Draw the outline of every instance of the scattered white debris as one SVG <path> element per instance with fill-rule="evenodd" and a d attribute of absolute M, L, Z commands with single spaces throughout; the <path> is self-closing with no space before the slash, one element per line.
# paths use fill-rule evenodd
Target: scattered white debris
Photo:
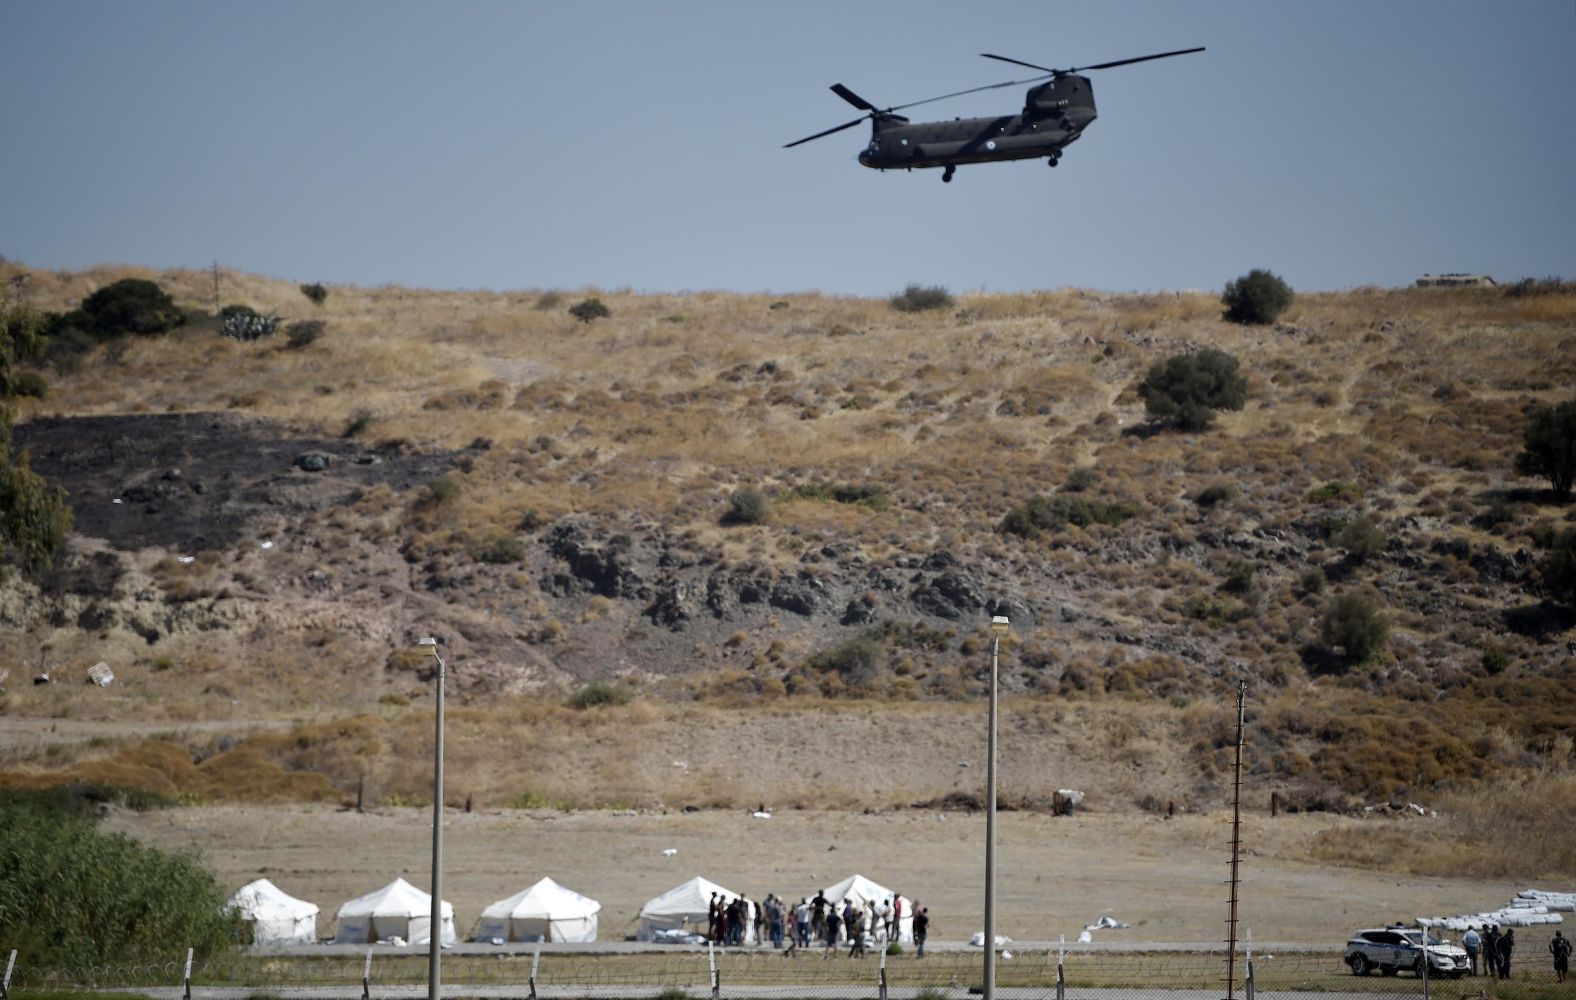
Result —
<path fill-rule="evenodd" d="M 683 770 L 688 770 L 690 765 L 687 761 L 677 760 L 672 762 L 673 767 Z"/>
<path fill-rule="evenodd" d="M 670 857 L 676 855 L 678 852 L 676 848 L 669 848 L 661 850 L 662 855 Z"/>
<path fill-rule="evenodd" d="M 87 673 L 90 681 L 101 687 L 107 687 L 114 681 L 114 675 L 106 662 L 100 661 L 88 669 Z"/>
<path fill-rule="evenodd" d="M 112 504 L 117 504 L 115 505 L 123 504 L 123 499 L 119 498 L 112 499 Z"/>
<path fill-rule="evenodd" d="M 1084 930 L 1079 934 L 1078 941 L 1080 943 L 1093 943 L 1092 933 L 1088 930 Z"/>
<path fill-rule="evenodd" d="M 1084 926 L 1084 931 L 1090 931 L 1102 929 L 1124 929 L 1132 926 L 1127 922 L 1120 921 L 1108 916 L 1102 916 L 1095 922 Z"/>
<path fill-rule="evenodd" d="M 264 550 L 270 549 L 274 546 L 274 542 L 271 540 L 265 540 L 260 543 L 260 548 Z"/>
<path fill-rule="evenodd" d="M 192 564 L 195 560 L 195 556 L 177 556 L 177 561 L 183 564 Z"/>
<path fill-rule="evenodd" d="M 970 945 L 978 947 L 984 947 L 985 936 L 983 930 L 974 933 L 970 939 Z M 1006 936 L 997 934 L 994 939 L 996 947 L 1001 948 L 1008 944 L 1012 943 L 1012 939 Z"/>
<path fill-rule="evenodd" d="M 768 819 L 772 818 L 772 813 L 768 811 L 756 811 L 752 814 L 754 818 L 763 819 Z"/>
<path fill-rule="evenodd" d="M 1000 952 L 1000 958 L 1004 960 L 1010 960 L 1014 957 L 1012 952 L 1009 950 L 1004 950 Z"/>

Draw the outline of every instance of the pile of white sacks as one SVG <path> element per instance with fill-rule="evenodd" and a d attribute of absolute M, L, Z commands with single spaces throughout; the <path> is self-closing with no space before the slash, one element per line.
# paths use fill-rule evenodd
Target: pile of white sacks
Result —
<path fill-rule="evenodd" d="M 1419 925 L 1426 927 L 1440 927 L 1452 931 L 1463 932 L 1469 927 L 1493 926 L 1512 927 L 1563 923 L 1562 912 L 1576 912 L 1576 893 L 1529 889 L 1521 891 L 1505 907 L 1492 911 L 1446 917 L 1418 918 Z"/>

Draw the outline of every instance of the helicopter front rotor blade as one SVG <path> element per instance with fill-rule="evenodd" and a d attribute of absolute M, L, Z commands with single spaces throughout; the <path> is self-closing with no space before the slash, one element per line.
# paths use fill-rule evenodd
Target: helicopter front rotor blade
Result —
<path fill-rule="evenodd" d="M 1156 54 L 1081 67 L 1065 71 L 1065 73 L 1072 73 L 1109 68 L 1186 54 L 1205 51 L 1205 46 Z"/>
<path fill-rule="evenodd" d="M 980 53 L 982 57 L 988 58 L 1014 64 L 1041 71 L 1054 74 L 1059 72 L 1059 71 L 1003 56 L 986 53 Z"/>
<path fill-rule="evenodd" d="M 787 144 L 782 148 L 791 148 L 813 140 L 833 134 L 852 127 L 866 121 L 870 116 L 866 115 L 846 123 Z"/>
<path fill-rule="evenodd" d="M 874 112 L 878 110 L 875 106 L 859 96 L 843 85 L 839 83 L 831 86 L 831 90 L 846 101 L 857 108 L 866 111 Z"/>

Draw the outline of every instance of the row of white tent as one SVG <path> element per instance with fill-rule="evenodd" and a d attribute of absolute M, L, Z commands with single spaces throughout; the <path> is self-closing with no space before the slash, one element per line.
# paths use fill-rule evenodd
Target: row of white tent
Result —
<path fill-rule="evenodd" d="M 601 904 L 561 885 L 548 877 L 530 887 L 485 908 L 476 927 L 473 940 L 516 942 L 595 942 Z M 431 896 L 399 877 L 382 888 L 344 903 L 337 911 L 333 944 L 362 944 L 399 939 L 413 945 L 431 944 Z M 252 925 L 254 945 L 315 944 L 318 905 L 290 896 L 265 878 L 249 883 L 234 894 L 227 903 Z M 705 930 L 713 894 L 729 904 L 740 894 L 698 876 L 648 901 L 640 912 L 636 940 L 657 941 L 665 932 Z M 827 900 L 840 905 L 845 899 L 860 907 L 889 905 L 895 897 L 901 904 L 898 940 L 912 940 L 912 902 L 857 874 L 821 891 Z M 457 942 L 451 903 L 442 902 L 441 944 Z M 753 927 L 746 941 L 753 943 Z"/>

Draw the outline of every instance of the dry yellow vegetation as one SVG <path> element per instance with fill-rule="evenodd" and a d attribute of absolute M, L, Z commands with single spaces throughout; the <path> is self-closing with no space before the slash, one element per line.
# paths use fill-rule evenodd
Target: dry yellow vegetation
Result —
<path fill-rule="evenodd" d="M 1054 707 L 1020 791 L 1028 798 L 1077 779 L 1107 788 L 1114 807 L 1216 804 L 1224 788 L 1221 726 L 1237 677 L 1253 680 L 1256 780 L 1337 808 L 1404 794 L 1465 803 L 1503 775 L 1565 774 L 1556 738 L 1576 721 L 1568 621 L 1538 612 L 1532 561 L 1548 532 L 1572 517 L 1510 471 L 1527 407 L 1566 398 L 1576 383 L 1576 295 L 1507 296 L 1495 290 L 1357 290 L 1301 296 L 1276 326 L 1227 324 L 1214 293 L 1120 295 L 1087 291 L 962 295 L 946 310 L 904 314 L 877 300 L 818 295 L 644 294 L 602 289 L 455 292 L 336 286 L 315 306 L 290 282 L 223 271 L 219 301 L 327 324 L 315 343 L 233 342 L 215 334 L 211 272 L 105 268 L 28 276 L 30 301 L 60 311 L 118 277 L 151 277 L 194 314 L 186 328 L 101 348 L 20 410 L 28 418 L 231 411 L 271 421 L 292 434 L 454 455 L 445 484 L 380 485 L 272 528 L 296 540 L 273 555 L 129 553 L 125 577 L 156 597 L 167 619 L 156 645 L 123 627 L 82 625 L 83 600 L 47 624 L 26 610 L 48 596 L 13 580 L 3 610 L 20 635 L 66 659 L 120 657 L 121 688 L 9 693 L 7 712 L 167 726 L 206 717 L 279 719 L 308 728 L 219 750 L 208 734 L 174 739 L 210 766 L 250 747 L 231 767 L 321 773 L 342 796 L 365 774 L 402 801 L 421 796 L 423 664 L 400 651 L 419 629 L 440 632 L 458 656 L 455 774 L 489 804 L 882 804 L 954 790 L 987 647 L 977 620 L 936 621 L 902 602 L 939 551 L 979 584 L 1036 609 L 1006 645 L 1017 732 L 1032 734 Z M 672 565 L 773 580 L 832 575 L 888 629 L 871 679 L 812 665 L 858 628 L 769 606 L 673 629 L 655 624 L 652 597 L 553 588 L 549 528 L 592 524 L 596 552 L 659 551 Z M 1153 361 L 1208 345 L 1235 355 L 1250 383 L 1248 404 L 1205 434 L 1147 433 L 1136 385 Z M 166 751 L 126 744 L 12 747 L 5 762 L 15 782 L 54 772 L 103 781 L 156 770 L 167 794 L 224 799 L 225 783 L 139 759 Z M 1393 627 L 1382 657 L 1340 670 L 1311 649 L 1326 598 L 1351 586 L 1378 594 Z M 1067 486 L 1078 469 L 1090 498 L 1131 506 L 1134 517 L 1022 539 L 995 530 L 1009 509 Z M 791 748 L 805 733 L 843 734 L 832 755 L 862 760 L 856 748 L 938 739 L 945 748 L 910 771 L 862 763 L 820 782 Z M 1374 520 L 1388 543 L 1367 563 L 1344 559 L 1332 530 L 1358 515 Z M 636 704 L 581 712 L 557 706 L 582 683 L 600 677 L 626 684 Z M 772 497 L 770 521 L 746 528 L 723 523 L 731 493 L 745 486 Z M 494 754 L 524 755 L 529 778 L 492 782 L 481 775 Z M 881 503 L 826 502 L 826 483 L 880 491 Z M 1570 817 L 1569 780 L 1548 776 L 1542 794 Z M 567 309 L 594 295 L 612 315 L 582 324 Z M 317 794 L 259 775 L 257 797 Z M 584 764 L 561 774 L 546 762 L 568 749 Z M 1229 501 L 1201 505 L 1201 492 L 1229 485 Z M 857 582 L 879 569 L 899 590 Z M 722 748 L 680 746 L 697 730 Z"/>

